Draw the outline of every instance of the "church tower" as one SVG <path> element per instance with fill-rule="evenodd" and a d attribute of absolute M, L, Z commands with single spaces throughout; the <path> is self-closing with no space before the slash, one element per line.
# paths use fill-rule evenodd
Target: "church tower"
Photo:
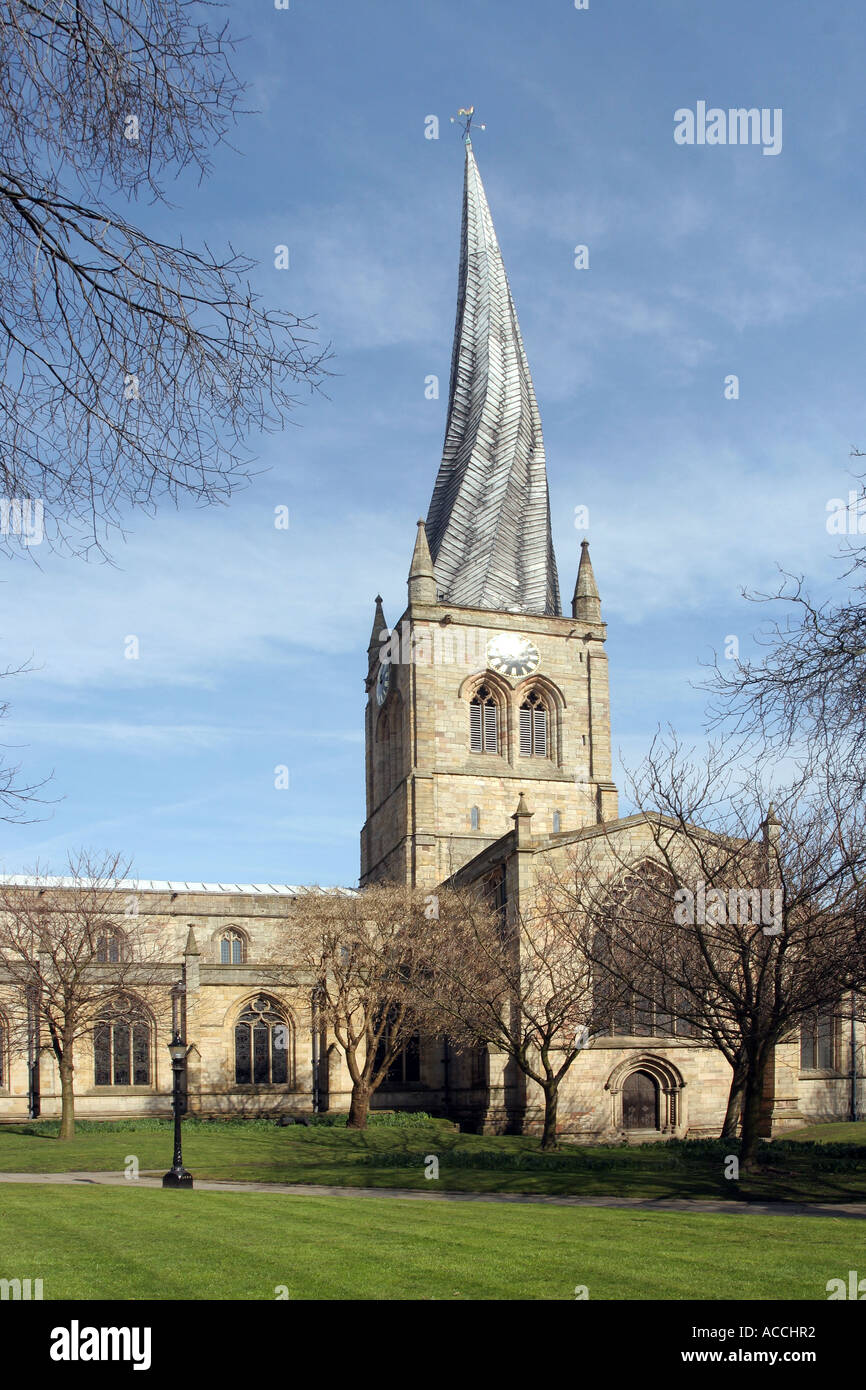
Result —
<path fill-rule="evenodd" d="M 521 791 L 531 806 L 533 835 L 540 839 L 617 817 L 617 793 L 611 779 L 610 727 L 605 626 L 587 542 L 583 541 L 570 617 L 562 616 L 552 533 L 541 421 L 513 300 L 472 146 L 467 134 L 458 294 L 445 445 L 426 521 L 419 521 L 409 570 L 407 608 L 391 632 L 378 597 L 368 652 L 366 731 L 367 817 L 362 833 L 361 884 L 385 877 L 431 889 L 513 828 L 512 816 Z"/>

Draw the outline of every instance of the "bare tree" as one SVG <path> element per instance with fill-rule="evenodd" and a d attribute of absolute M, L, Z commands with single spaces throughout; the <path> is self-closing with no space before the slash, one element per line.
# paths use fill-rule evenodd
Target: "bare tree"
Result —
<path fill-rule="evenodd" d="M 732 730 L 756 741 L 763 753 L 796 751 L 808 776 L 810 769 L 820 769 L 825 754 L 846 754 L 836 759 L 839 774 L 862 789 L 866 786 L 866 544 L 858 538 L 866 532 L 866 490 L 861 485 L 852 503 L 845 501 L 838 517 L 838 533 L 848 536 L 841 553 L 846 567 L 841 579 L 848 592 L 818 604 L 809 596 L 803 576 L 784 573 L 775 593 L 743 593 L 749 601 L 785 611 L 781 620 L 770 618 L 756 636 L 763 655 L 756 660 L 715 661 L 705 687 L 711 694 L 710 728 Z"/>
<path fill-rule="evenodd" d="M 224 255 L 165 241 L 128 218 L 127 208 L 141 194 L 164 200 L 166 179 L 188 169 L 202 177 L 210 170 L 210 152 L 239 116 L 243 88 L 230 66 L 234 44 L 226 29 L 212 30 L 195 0 L 36 0 L 0 0 L 0 330 L 5 348 L 0 376 L 0 493 L 6 500 L 0 544 L 10 536 L 9 506 L 44 505 L 48 539 L 79 554 L 103 550 L 105 538 L 130 508 L 152 509 L 162 499 L 208 503 L 224 499 L 250 474 L 243 441 L 252 430 L 280 428 L 295 405 L 294 386 L 320 382 L 327 353 L 312 343 L 312 324 L 291 312 L 263 307 L 246 279 L 254 263 L 231 249 Z"/>
<path fill-rule="evenodd" d="M 365 1129 L 372 1098 L 401 1052 L 434 1026 L 434 1014 L 422 975 L 428 952 L 442 930 L 429 899 L 417 891 L 395 884 L 382 882 L 350 895 L 311 890 L 303 896 L 298 917 L 291 921 L 291 940 L 276 947 L 275 958 L 293 961 L 292 978 L 297 967 L 309 975 L 316 988 L 320 1020 L 331 1031 L 345 1059 L 352 1085 L 348 1127 Z M 283 978 L 283 968 L 272 964 L 267 971 L 278 984 Z"/>
<path fill-rule="evenodd" d="M 37 873 L 25 884 L 0 881 L 0 987 L 10 1004 L 11 1048 L 17 1052 L 25 1048 L 28 1012 L 38 1020 L 46 1045 L 57 1061 L 61 1090 L 61 1139 L 72 1139 L 75 1131 L 75 1046 L 110 1014 L 124 1018 L 139 1000 L 158 1016 L 165 1006 L 171 981 L 168 962 L 156 937 L 144 934 L 135 915 L 122 916 L 125 900 L 120 884 L 127 868 L 115 854 L 96 859 L 83 852 L 69 861 L 69 875 L 59 882 Z"/>
<path fill-rule="evenodd" d="M 606 855 L 575 852 L 567 872 L 556 874 L 549 890 L 551 902 L 582 936 L 583 950 L 596 969 L 602 990 L 606 980 L 632 992 L 635 1007 L 649 1020 L 663 1018 L 662 1032 L 672 1032 L 671 1019 L 679 1019 L 680 1029 L 719 1048 L 733 1068 L 725 1131 L 730 1133 L 741 1117 L 741 1166 L 746 1170 L 756 1162 L 765 1076 L 776 1048 L 809 1013 L 839 1007 L 844 995 L 866 982 L 866 811 L 851 789 L 842 797 L 830 773 L 823 792 L 801 786 L 777 795 L 779 813 L 767 811 L 758 774 L 738 775 L 723 753 L 712 749 L 703 761 L 693 760 L 675 740 L 654 743 L 632 792 L 643 812 L 650 842 L 642 848 L 623 837 L 607 836 Z"/>
<path fill-rule="evenodd" d="M 457 883 L 442 891 L 438 900 L 443 931 L 435 953 L 430 955 L 425 974 L 433 993 L 442 1031 L 460 1042 L 482 1042 L 501 1050 L 543 1092 L 544 1112 L 541 1145 L 545 1150 L 556 1147 L 559 1092 L 563 1080 L 597 1025 L 591 961 L 578 949 L 581 939 L 579 919 L 558 909 L 543 891 L 530 911 L 509 903 L 503 911 L 496 904 L 495 886 L 460 887 Z"/>
<path fill-rule="evenodd" d="M 46 784 L 46 779 L 32 784 L 23 779 L 20 764 L 8 760 L 0 754 L 0 820 L 12 823 L 26 822 L 34 818 L 31 814 L 32 807 L 43 800 L 39 794 Z M 22 674 L 31 668 L 25 664 L 15 668 L 0 669 L 0 681 Z M 8 716 L 9 702 L 0 699 L 0 721 Z M 8 749 L 9 745 L 4 745 L 4 752 Z"/>

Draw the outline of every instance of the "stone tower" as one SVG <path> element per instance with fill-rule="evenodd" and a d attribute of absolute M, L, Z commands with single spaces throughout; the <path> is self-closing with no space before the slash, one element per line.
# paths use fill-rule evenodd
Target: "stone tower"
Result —
<path fill-rule="evenodd" d="M 445 445 L 426 521 L 419 521 L 408 578 L 408 607 L 391 633 L 378 597 L 368 654 L 366 730 L 367 817 L 362 833 L 361 884 L 385 877 L 431 888 L 512 829 L 512 816 L 521 789 L 532 802 L 534 836 L 549 836 L 617 816 L 617 793 L 611 779 L 610 728 L 605 625 L 586 540 L 582 548 L 570 617 L 562 616 L 552 534 L 541 422 L 513 300 L 471 142 L 467 137 L 457 310 Z"/>

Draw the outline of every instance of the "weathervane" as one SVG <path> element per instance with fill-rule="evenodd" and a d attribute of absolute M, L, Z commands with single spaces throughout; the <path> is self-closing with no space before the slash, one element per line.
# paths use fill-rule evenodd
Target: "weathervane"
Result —
<path fill-rule="evenodd" d="M 460 118 L 464 118 L 460 123 L 462 127 L 465 140 L 469 141 L 474 114 L 474 106 L 459 109 L 456 117 L 450 117 L 451 123 L 456 123 Z M 486 125 L 480 122 L 477 128 L 482 130 L 486 130 Z"/>

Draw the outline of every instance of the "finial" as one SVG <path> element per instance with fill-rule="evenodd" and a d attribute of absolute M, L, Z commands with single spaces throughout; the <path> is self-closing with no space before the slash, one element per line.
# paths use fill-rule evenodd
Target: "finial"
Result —
<path fill-rule="evenodd" d="M 572 616 L 576 619 L 597 623 L 601 623 L 601 613 L 600 596 L 596 583 L 589 552 L 589 541 L 585 537 L 581 542 L 581 552 L 572 604 Z"/>
<path fill-rule="evenodd" d="M 377 594 L 375 601 L 375 611 L 372 630 L 367 650 L 371 660 L 375 659 L 381 648 L 382 642 L 387 639 L 389 630 L 382 606 L 382 596 Z"/>
<path fill-rule="evenodd" d="M 473 105 L 469 107 L 459 109 L 456 117 L 450 117 L 451 123 L 460 123 L 464 134 L 464 138 L 467 144 L 471 144 L 471 139 L 470 135 L 475 109 Z M 480 122 L 477 128 L 482 130 L 486 130 L 486 125 Z"/>
<path fill-rule="evenodd" d="M 525 793 L 521 790 L 516 811 L 511 818 L 514 823 L 515 829 L 514 833 L 517 850 L 530 848 L 533 842 L 531 824 L 533 813 L 529 810 L 525 798 Z"/>
<path fill-rule="evenodd" d="M 414 601 L 422 603 L 435 603 L 437 599 L 436 578 L 426 533 L 426 522 L 420 518 L 417 524 L 416 539 L 410 569 L 408 582 L 410 603 Z"/>

